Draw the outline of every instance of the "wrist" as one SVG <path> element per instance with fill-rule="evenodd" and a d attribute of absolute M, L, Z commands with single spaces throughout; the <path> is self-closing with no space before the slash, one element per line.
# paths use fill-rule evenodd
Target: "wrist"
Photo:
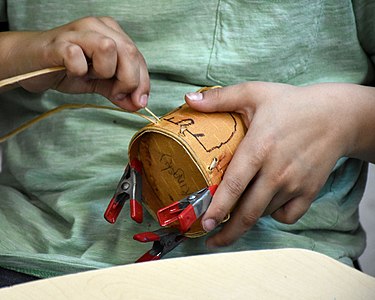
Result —
<path fill-rule="evenodd" d="M 353 117 L 355 121 L 354 130 L 353 129 L 354 135 L 352 146 L 347 149 L 347 156 L 356 158 L 372 162 L 375 162 L 375 88 L 372 87 L 358 86 L 357 91 L 353 96 L 356 100 L 355 106 L 353 104 L 354 110 Z"/>
<path fill-rule="evenodd" d="M 340 92 L 338 94 L 338 98 L 341 99 L 338 107 L 341 111 L 343 107 L 343 121 L 338 123 L 337 127 L 342 125 L 343 129 L 342 139 L 343 151 L 343 156 L 351 157 L 373 162 L 375 158 L 375 88 L 352 84 L 341 84 Z"/>
<path fill-rule="evenodd" d="M 0 35 L 1 42 L 0 47 L 0 62 L 2 66 L 0 70 L 0 79 L 8 78 L 40 69 L 40 65 L 38 57 L 43 47 L 38 38 L 37 39 L 38 32 L 2 32 Z"/>

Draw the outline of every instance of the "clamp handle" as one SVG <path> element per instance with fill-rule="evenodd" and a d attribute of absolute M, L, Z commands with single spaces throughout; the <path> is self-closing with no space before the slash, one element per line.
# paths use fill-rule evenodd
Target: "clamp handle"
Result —
<path fill-rule="evenodd" d="M 142 223 L 143 221 L 143 208 L 140 202 L 135 199 L 131 199 L 130 202 L 130 214 L 132 219 L 138 223 Z"/>
<path fill-rule="evenodd" d="M 118 217 L 118 216 L 122 209 L 124 205 L 125 201 L 117 201 L 115 197 L 113 197 L 110 202 L 104 214 L 104 217 L 109 223 L 114 224 L 116 221 Z"/>

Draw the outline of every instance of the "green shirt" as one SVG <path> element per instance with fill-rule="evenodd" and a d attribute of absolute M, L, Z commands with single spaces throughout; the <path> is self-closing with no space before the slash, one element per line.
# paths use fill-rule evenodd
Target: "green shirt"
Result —
<path fill-rule="evenodd" d="M 43 30 L 55 27 L 87 15 L 99 16 L 108 15 L 115 18 L 134 41 L 145 57 L 150 72 L 152 89 L 149 108 L 160 116 L 183 103 L 183 95 L 202 86 L 227 85 L 253 80 L 281 82 L 297 85 L 304 85 L 322 82 L 348 82 L 366 84 L 374 80 L 375 36 L 375 2 L 369 1 L 329 0 L 303 0 L 299 1 L 225 0 L 192 1 L 180 0 L 126 0 L 86 0 L 82 1 L 38 0 L 24 0 L 10 1 L 0 0 L 0 20 L 7 20 L 11 30 Z M 152 246 L 133 241 L 132 236 L 136 233 L 158 229 L 158 224 L 148 215 L 141 226 L 129 219 L 128 204 L 115 225 L 108 224 L 102 217 L 127 162 L 127 149 L 130 138 L 147 123 L 136 116 L 119 112 L 88 109 L 63 111 L 42 121 L 3 144 L 3 169 L 0 175 L 0 266 L 39 276 L 50 276 L 134 262 L 140 256 Z M 264 217 L 234 245 L 214 251 L 232 251 L 294 247 L 316 250 L 348 264 L 361 254 L 365 246 L 365 235 L 359 223 L 358 206 L 365 187 L 367 164 L 355 159 L 341 158 L 307 213 L 294 225 L 281 224 L 269 217 Z M 53 91 L 35 95 L 18 89 L 0 95 L 0 134 L 4 134 L 30 118 L 64 103 L 90 103 L 110 105 L 108 101 L 97 95 L 66 95 Z M 173 257 L 208 253 L 203 238 L 186 240 L 167 256 Z"/>

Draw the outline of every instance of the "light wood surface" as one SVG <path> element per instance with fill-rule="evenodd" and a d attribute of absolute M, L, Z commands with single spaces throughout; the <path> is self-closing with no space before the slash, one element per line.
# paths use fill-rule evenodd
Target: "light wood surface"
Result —
<path fill-rule="evenodd" d="M 0 289 L 0 299 L 35 300 L 53 299 L 57 300 L 76 299 L 84 300 L 89 299 L 192 299 L 320 299 L 366 299 L 371 300 L 375 299 L 375 278 L 367 275 L 340 263 L 326 256 L 310 251 L 298 249 L 281 249 L 277 250 L 249 251 L 233 253 L 218 254 L 171 259 L 110 268 L 41 280 L 12 287 Z"/>

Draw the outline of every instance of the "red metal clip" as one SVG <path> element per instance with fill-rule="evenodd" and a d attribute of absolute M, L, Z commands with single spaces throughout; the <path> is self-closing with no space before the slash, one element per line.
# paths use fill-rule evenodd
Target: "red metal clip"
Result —
<path fill-rule="evenodd" d="M 182 242 L 187 238 L 181 234 L 178 230 L 171 228 L 162 228 L 152 232 L 146 232 L 137 234 L 133 236 L 133 239 L 143 243 L 150 242 L 154 242 L 152 248 L 137 260 L 136 263 L 150 261 L 154 260 L 158 260 L 175 248 Z"/>
<path fill-rule="evenodd" d="M 168 226 L 177 227 L 183 233 L 187 232 L 195 221 L 201 216 L 202 216 L 207 209 L 217 188 L 217 185 L 212 185 L 188 196 L 185 198 L 159 210 L 158 209 L 157 215 L 159 223 L 162 227 Z"/>
<path fill-rule="evenodd" d="M 140 224 L 143 220 L 143 209 L 141 204 L 142 194 L 141 196 L 142 186 L 142 180 L 141 176 L 142 172 L 142 164 L 138 159 L 133 159 L 127 166 L 124 172 L 116 189 L 116 191 L 107 208 L 105 212 L 104 217 L 107 221 L 111 223 L 115 223 L 117 219 L 119 214 L 123 207 L 126 201 L 130 199 L 130 210 L 131 218 Z"/>

